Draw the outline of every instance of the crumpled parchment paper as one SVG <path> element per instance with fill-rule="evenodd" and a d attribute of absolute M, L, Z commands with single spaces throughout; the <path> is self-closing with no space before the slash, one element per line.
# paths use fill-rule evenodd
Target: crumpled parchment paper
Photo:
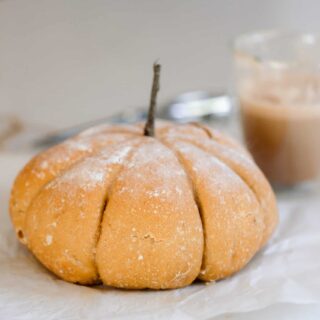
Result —
<path fill-rule="evenodd" d="M 1 174 L 0 185 L 0 319 L 126 319 L 205 319 L 226 313 L 256 310 L 278 303 L 311 304 L 320 302 L 320 192 L 301 191 L 292 191 L 279 195 L 280 223 L 276 232 L 266 247 L 254 257 L 247 267 L 229 279 L 210 284 L 196 283 L 184 289 L 163 291 L 126 291 L 103 287 L 86 287 L 67 283 L 58 279 L 41 266 L 25 248 L 19 244 L 12 229 L 8 214 L 8 203 L 10 187 L 15 174 L 27 158 L 14 156 L 0 157 Z"/>

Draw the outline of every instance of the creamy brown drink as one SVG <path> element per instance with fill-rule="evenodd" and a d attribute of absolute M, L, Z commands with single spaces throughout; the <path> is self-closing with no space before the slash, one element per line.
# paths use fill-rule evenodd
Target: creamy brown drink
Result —
<path fill-rule="evenodd" d="M 270 78 L 266 76 L 250 81 L 242 86 L 239 95 L 245 140 L 258 165 L 272 182 L 284 185 L 291 185 L 316 179 L 320 174 L 320 76 L 288 75 L 283 75 Z"/>

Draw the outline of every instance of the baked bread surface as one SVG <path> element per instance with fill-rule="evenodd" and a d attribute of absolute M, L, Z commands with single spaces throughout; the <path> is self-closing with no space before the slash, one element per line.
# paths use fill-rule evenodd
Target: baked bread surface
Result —
<path fill-rule="evenodd" d="M 191 283 L 197 278 L 206 281 L 218 280 L 231 275 L 244 267 L 269 238 L 277 224 L 278 216 L 274 194 L 269 184 L 246 150 L 231 139 L 207 127 L 197 124 L 179 124 L 157 121 L 155 138 L 143 136 L 143 125 L 105 125 L 89 129 L 74 137 L 35 156 L 23 169 L 15 180 L 10 201 L 10 211 L 13 224 L 19 240 L 26 245 L 42 264 L 59 277 L 67 281 L 88 285 L 99 283 L 122 288 L 140 289 L 144 288 L 163 289 L 183 287 Z"/>

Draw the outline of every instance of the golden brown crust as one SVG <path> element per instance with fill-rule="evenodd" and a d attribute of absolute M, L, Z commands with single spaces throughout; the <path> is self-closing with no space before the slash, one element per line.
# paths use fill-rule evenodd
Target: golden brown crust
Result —
<path fill-rule="evenodd" d="M 199 132 L 192 136 L 180 135 L 175 139 L 178 140 L 190 143 L 207 152 L 223 162 L 233 170 L 251 189 L 256 196 L 260 204 L 265 227 L 264 228 L 261 246 L 263 246 L 269 238 L 278 222 L 278 212 L 274 193 L 269 183 L 261 171 L 254 162 L 252 158 L 232 147 L 217 142 L 212 139 L 203 139 L 203 135 Z"/>
<path fill-rule="evenodd" d="M 175 288 L 188 285 L 196 278 L 200 270 L 203 247 L 203 235 L 201 222 L 196 204 L 186 175 L 172 152 L 160 143 L 151 138 L 144 138 L 144 142 L 140 145 L 112 188 L 102 224 L 102 231 L 97 251 L 97 264 L 100 275 L 104 283 L 112 286 L 130 288 Z"/>
<path fill-rule="evenodd" d="M 251 155 L 245 147 L 234 140 L 230 137 L 218 131 L 201 124 L 200 127 L 202 127 L 207 133 L 210 138 L 218 143 L 226 146 L 234 150 L 243 154 L 247 157 L 251 159 L 253 159 Z"/>
<path fill-rule="evenodd" d="M 18 176 L 13 187 L 10 205 L 11 217 L 16 230 L 21 239 L 45 266 L 64 280 L 86 284 L 93 284 L 100 280 L 107 285 L 128 288 L 147 288 L 160 289 L 181 287 L 189 284 L 197 277 L 206 281 L 216 280 L 230 275 L 243 267 L 267 240 L 277 224 L 277 211 L 274 195 L 270 186 L 245 149 L 232 140 L 208 128 L 191 124 L 181 125 L 161 121 L 156 124 L 156 138 L 143 137 L 141 124 L 134 126 L 102 126 L 90 129 L 71 139 L 38 155 L 28 163 Z"/>
<path fill-rule="evenodd" d="M 100 126 L 93 129 L 86 130 L 79 135 L 73 138 L 51 148 L 43 152 L 31 159 L 18 175 L 13 185 L 10 202 L 10 208 L 11 218 L 15 227 L 16 232 L 21 242 L 25 242 L 24 235 L 24 227 L 25 213 L 30 204 L 42 187 L 48 183 L 58 175 L 65 170 L 81 159 L 98 151 L 104 146 L 126 140 L 138 132 L 135 127 L 104 126 Z"/>
<path fill-rule="evenodd" d="M 100 224 L 105 206 L 107 192 L 117 174 L 124 164 L 126 159 L 137 143 L 137 139 L 115 145 L 106 146 L 99 154 L 86 158 L 60 176 L 53 180 L 43 188 L 33 201 L 26 213 L 25 235 L 28 246 L 40 261 L 56 274 L 65 280 L 82 283 L 92 283 L 98 281 L 98 276 L 95 263 L 95 250 L 100 230 Z"/>
<path fill-rule="evenodd" d="M 227 277 L 242 268 L 251 258 L 259 248 L 260 244 L 264 225 L 261 217 L 260 206 L 250 188 L 227 166 L 222 162 L 196 147 L 186 143 L 182 142 L 167 141 L 171 147 L 175 149 L 192 180 L 201 215 L 205 237 L 205 246 L 203 256 L 203 261 L 199 278 L 206 281 L 210 281 Z"/>

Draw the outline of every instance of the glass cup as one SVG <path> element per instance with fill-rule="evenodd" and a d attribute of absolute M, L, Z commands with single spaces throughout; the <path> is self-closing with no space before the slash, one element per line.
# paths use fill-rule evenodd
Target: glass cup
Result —
<path fill-rule="evenodd" d="M 244 137 L 247 146 L 259 166 L 273 184 L 284 186 L 291 186 L 310 181 L 319 181 L 320 171 L 320 37 L 315 34 L 272 31 L 242 35 L 236 39 L 234 47 L 234 55 L 236 75 L 236 90 L 239 103 Z"/>

